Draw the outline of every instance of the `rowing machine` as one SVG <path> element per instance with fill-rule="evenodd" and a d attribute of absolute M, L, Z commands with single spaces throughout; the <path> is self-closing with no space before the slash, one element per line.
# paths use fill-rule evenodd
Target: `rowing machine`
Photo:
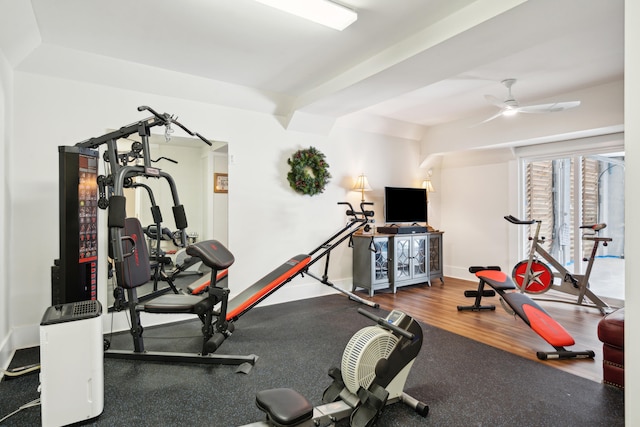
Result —
<path fill-rule="evenodd" d="M 341 364 L 341 369 L 333 368 L 328 371 L 334 382 L 323 393 L 323 404 L 314 408 L 307 399 L 294 390 L 286 388 L 271 389 L 258 392 L 256 396 L 256 406 L 266 414 L 266 421 L 249 424 L 244 427 L 306 427 L 333 426 L 337 421 L 349 417 L 349 425 L 353 427 L 361 427 L 373 425 L 386 405 L 402 401 L 422 416 L 427 417 L 429 406 L 402 392 L 411 368 L 421 348 L 423 337 L 421 326 L 412 318 L 399 310 L 393 310 L 384 319 L 358 308 L 359 313 L 375 321 L 378 325 L 363 328 L 351 338 L 344 351 Z"/>

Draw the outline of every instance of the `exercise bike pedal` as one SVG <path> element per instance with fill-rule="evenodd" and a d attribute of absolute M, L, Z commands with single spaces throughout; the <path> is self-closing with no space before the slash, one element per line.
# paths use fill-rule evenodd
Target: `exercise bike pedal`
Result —
<path fill-rule="evenodd" d="M 478 295 L 478 291 L 476 290 L 468 290 L 464 291 L 464 296 L 467 297 L 477 297 Z M 495 291 L 493 290 L 483 290 L 482 295 L 482 297 L 491 297 L 495 296 Z"/>

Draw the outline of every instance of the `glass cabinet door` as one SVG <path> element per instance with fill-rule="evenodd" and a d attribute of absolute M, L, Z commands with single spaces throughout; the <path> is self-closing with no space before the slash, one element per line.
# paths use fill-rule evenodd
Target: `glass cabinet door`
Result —
<path fill-rule="evenodd" d="M 441 235 L 436 235 L 431 237 L 430 238 L 429 256 L 430 260 L 430 270 L 432 274 L 436 273 L 441 274 L 442 270 L 441 261 L 442 257 L 441 252 L 441 245 L 442 239 Z"/>
<path fill-rule="evenodd" d="M 376 282 L 381 281 L 387 282 L 389 277 L 388 266 L 388 238 L 382 238 L 380 239 L 374 239 L 373 244 L 375 249 L 374 262 L 374 277 Z"/>
<path fill-rule="evenodd" d="M 411 252 L 412 248 L 411 243 L 411 237 L 395 237 L 395 249 L 394 254 L 395 258 L 394 262 L 396 267 L 394 277 L 395 281 L 399 281 L 406 280 L 411 278 Z"/>
<path fill-rule="evenodd" d="M 417 277 L 427 274 L 426 263 L 426 238 L 422 237 L 416 237 L 412 238 L 413 245 L 412 249 L 413 271 L 413 277 Z"/>

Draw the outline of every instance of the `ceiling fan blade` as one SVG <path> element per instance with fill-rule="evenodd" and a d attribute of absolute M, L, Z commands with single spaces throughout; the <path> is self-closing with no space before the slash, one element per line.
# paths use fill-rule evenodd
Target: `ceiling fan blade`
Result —
<path fill-rule="evenodd" d="M 469 127 L 471 128 L 475 127 L 493 120 L 503 115 L 503 114 L 505 110 L 504 108 L 500 110 L 500 111 L 484 120 Z"/>
<path fill-rule="evenodd" d="M 518 107 L 518 111 L 524 113 L 547 113 L 563 111 L 569 109 L 577 107 L 582 103 L 579 101 L 570 101 L 568 102 L 560 102 L 527 106 Z"/>
<path fill-rule="evenodd" d="M 504 101 L 497 98 L 497 97 L 490 95 L 484 95 L 485 99 L 490 103 L 501 108 L 505 108 L 506 105 Z"/>

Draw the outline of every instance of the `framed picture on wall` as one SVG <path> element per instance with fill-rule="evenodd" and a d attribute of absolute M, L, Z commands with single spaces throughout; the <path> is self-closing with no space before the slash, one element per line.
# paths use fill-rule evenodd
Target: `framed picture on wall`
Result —
<path fill-rule="evenodd" d="M 214 173 L 214 192 L 217 193 L 228 193 L 228 174 L 226 173 Z"/>

